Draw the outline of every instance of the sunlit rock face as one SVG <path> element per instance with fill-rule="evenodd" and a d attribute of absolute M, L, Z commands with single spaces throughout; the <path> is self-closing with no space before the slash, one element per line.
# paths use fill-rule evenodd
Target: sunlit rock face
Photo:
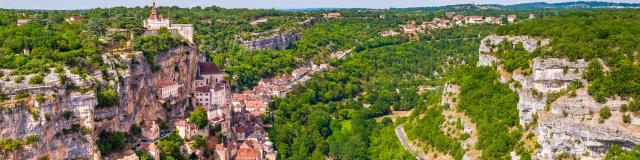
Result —
<path fill-rule="evenodd" d="M 480 45 L 478 66 L 495 66 L 501 75 L 499 81 L 508 84 L 511 89 L 519 95 L 519 101 L 517 105 L 521 126 L 527 126 L 536 122 L 534 132 L 541 147 L 535 151 L 535 157 L 539 159 L 552 159 L 559 154 L 566 153 L 574 155 L 582 159 L 601 159 L 608 148 L 614 145 L 619 145 L 625 148 L 630 148 L 640 143 L 640 125 L 632 123 L 628 124 L 622 122 L 620 106 L 629 103 L 629 100 L 623 100 L 619 98 L 609 98 L 605 104 L 596 102 L 587 92 L 588 82 L 582 77 L 589 62 L 585 60 L 571 60 L 560 58 L 534 58 L 529 63 L 531 70 L 530 74 L 526 74 L 521 71 L 508 72 L 500 64 L 500 60 L 493 55 L 498 44 L 506 40 L 515 44 L 522 43 L 525 50 L 531 53 L 538 47 L 548 45 L 550 40 L 546 39 L 532 38 L 525 36 L 493 36 L 484 37 Z M 583 87 L 575 90 L 575 94 L 564 94 L 549 105 L 549 111 L 543 110 L 547 104 L 547 97 L 550 93 L 559 92 L 567 89 L 572 82 L 581 82 Z M 601 122 L 597 112 L 604 106 L 610 107 L 612 111 L 612 117 Z M 538 115 L 537 121 L 534 120 L 534 115 Z M 632 115 L 632 120 L 639 119 Z"/>
<path fill-rule="evenodd" d="M 39 140 L 14 151 L 0 154 L 0 159 L 38 159 L 46 156 L 50 159 L 102 159 L 95 142 L 99 133 L 106 130 L 113 131 L 128 132 L 132 124 L 141 126 L 145 135 L 153 135 L 143 138 L 148 139 L 158 138 L 158 127 L 153 122 L 158 118 L 182 117 L 186 108 L 190 106 L 188 98 L 190 97 L 186 88 L 181 88 L 179 96 L 163 99 L 157 99 L 157 82 L 163 80 L 170 80 L 185 86 L 190 86 L 196 71 L 196 66 L 200 56 L 195 47 L 187 46 L 180 46 L 156 55 L 153 62 L 149 63 L 141 53 L 116 53 L 112 55 L 102 57 L 105 63 L 110 64 L 105 76 L 99 70 L 84 77 L 73 74 L 67 70 L 63 72 L 68 79 L 65 86 L 61 83 L 54 72 L 45 74 L 44 83 L 40 85 L 30 85 L 25 82 L 19 83 L 11 81 L 0 81 L 0 87 L 8 99 L 0 103 L 0 138 L 23 139 L 28 136 L 38 136 Z M 95 88 L 97 84 L 104 84 L 116 90 L 119 97 L 119 104 L 109 107 L 97 108 L 98 103 Z M 16 95 L 28 93 L 28 98 L 17 99 Z M 171 112 L 162 107 L 165 105 L 171 106 Z M 45 100 L 37 100 L 38 95 L 42 95 Z"/>
<path fill-rule="evenodd" d="M 268 38 L 265 38 L 253 40 L 243 41 L 242 44 L 246 46 L 250 49 L 266 49 L 279 50 L 283 50 L 287 48 L 291 43 L 301 38 L 299 34 L 287 33 L 282 33 L 284 34 L 280 34 L 274 35 Z"/>

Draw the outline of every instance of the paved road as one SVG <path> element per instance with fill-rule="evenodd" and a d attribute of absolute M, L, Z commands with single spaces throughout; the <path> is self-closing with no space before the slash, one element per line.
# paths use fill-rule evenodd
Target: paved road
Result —
<path fill-rule="evenodd" d="M 406 150 L 407 150 L 415 155 L 417 160 L 425 160 L 427 159 L 423 157 L 419 157 L 421 156 L 420 154 L 416 152 L 415 148 L 412 147 L 409 143 L 406 137 L 404 131 L 402 123 L 401 125 L 399 125 L 395 128 L 395 132 L 398 138 Z"/>

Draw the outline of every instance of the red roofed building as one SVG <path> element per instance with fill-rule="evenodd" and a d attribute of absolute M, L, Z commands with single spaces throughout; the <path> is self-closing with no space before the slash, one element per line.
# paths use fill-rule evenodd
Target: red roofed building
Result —
<path fill-rule="evenodd" d="M 223 160 L 227 160 L 230 159 L 229 150 L 226 148 L 221 144 L 215 144 L 215 149 L 214 149 L 216 154 L 216 158 L 215 159 Z"/>
<path fill-rule="evenodd" d="M 258 100 L 252 100 L 254 101 L 250 101 L 246 102 L 245 110 L 249 112 L 257 111 L 261 112 L 265 112 L 267 106 L 265 102 Z"/>
<path fill-rule="evenodd" d="M 262 154 L 259 149 L 251 148 L 241 148 L 238 152 L 238 153 L 235 159 L 238 160 L 262 160 Z"/>
<path fill-rule="evenodd" d="M 484 20 L 482 16 L 470 16 L 466 17 L 467 19 L 466 23 L 467 22 L 469 24 L 479 24 L 484 22 Z"/>

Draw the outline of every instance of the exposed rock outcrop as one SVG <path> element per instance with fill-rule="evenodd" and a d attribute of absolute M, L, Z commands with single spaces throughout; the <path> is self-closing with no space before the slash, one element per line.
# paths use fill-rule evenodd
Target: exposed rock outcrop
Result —
<path fill-rule="evenodd" d="M 281 34 L 276 34 L 268 38 L 259 39 L 255 40 L 242 41 L 242 44 L 246 46 L 250 49 L 267 49 L 278 50 L 282 50 L 286 49 L 289 45 L 291 43 L 299 39 L 300 35 L 299 34 L 289 33 L 283 33 Z"/>
<path fill-rule="evenodd" d="M 61 84 L 53 72 L 45 75 L 44 85 L 28 85 L 24 83 L 16 83 L 12 81 L 0 81 L 0 89 L 11 99 L 0 102 L 0 137 L 4 138 L 21 139 L 33 135 L 39 137 L 38 141 L 10 153 L 0 154 L 3 159 L 36 159 L 47 156 L 51 159 L 100 159 L 100 154 L 95 144 L 99 133 L 105 130 L 113 131 L 128 132 L 132 124 L 152 124 L 142 126 L 143 133 L 158 132 L 158 128 L 154 121 L 160 119 L 184 116 L 185 109 L 190 106 L 189 95 L 185 87 L 189 87 L 195 74 L 199 55 L 196 48 L 191 46 L 178 46 L 167 51 L 156 55 L 153 62 L 149 63 L 141 53 L 117 53 L 103 57 L 104 62 L 110 65 L 105 75 L 98 71 L 89 74 L 84 78 L 66 71 L 67 83 L 74 87 Z M 117 91 L 119 98 L 119 105 L 103 108 L 97 108 L 97 100 L 95 91 L 96 84 L 108 84 Z M 179 96 L 166 99 L 159 99 L 157 85 L 160 80 L 170 80 L 182 85 Z M 19 94 L 29 93 L 27 98 L 19 98 Z M 157 136 L 144 137 L 150 139 L 158 138 L 157 134 L 150 134 Z"/>
<path fill-rule="evenodd" d="M 511 89 L 519 95 L 519 101 L 517 105 L 519 112 L 521 125 L 526 126 L 537 121 L 534 131 L 537 137 L 537 141 L 541 148 L 536 151 L 535 156 L 539 159 L 553 159 L 557 154 L 566 153 L 586 159 L 596 159 L 601 158 L 609 147 L 615 144 L 620 145 L 624 148 L 628 148 L 640 143 L 640 126 L 632 124 L 626 124 L 622 122 L 621 115 L 619 111 L 620 106 L 628 103 L 628 101 L 610 98 L 605 104 L 597 103 L 586 91 L 586 87 L 576 89 L 574 93 L 561 96 L 553 102 L 548 103 L 547 95 L 567 90 L 570 83 L 578 81 L 585 86 L 589 85 L 583 76 L 589 62 L 583 60 L 572 61 L 558 58 L 534 58 L 530 63 L 531 73 L 527 75 L 519 70 L 510 73 L 503 69 L 498 58 L 492 54 L 495 50 L 495 46 L 506 39 L 514 44 L 523 43 L 523 47 L 529 52 L 533 52 L 537 47 L 549 44 L 549 40 L 522 36 L 488 36 L 481 41 L 478 66 L 489 66 L 495 63 L 497 70 L 501 73 L 500 82 L 509 83 Z M 600 122 L 597 112 L 604 106 L 610 107 L 613 111 L 610 119 Z M 549 107 L 550 111 L 543 111 L 544 107 Z M 534 122 L 534 115 L 540 117 Z M 511 80 L 518 82 L 513 84 Z"/>
<path fill-rule="evenodd" d="M 543 159 L 553 158 L 553 156 L 562 153 L 570 153 L 585 158 L 601 158 L 608 148 L 616 144 L 626 148 L 630 148 L 640 143 L 640 126 L 622 123 L 622 114 L 618 112 L 621 105 L 629 102 L 616 99 L 610 99 L 604 104 L 597 103 L 593 98 L 588 95 L 585 88 L 576 90 L 576 96 L 564 96 L 552 103 L 550 112 L 540 112 L 540 117 L 538 121 L 538 141 L 541 146 L 541 150 L 538 156 Z M 608 106 L 613 110 L 611 118 L 604 120 L 601 124 L 598 112 L 603 106 Z"/>
<path fill-rule="evenodd" d="M 534 51 L 537 48 L 541 46 L 545 46 L 551 43 L 549 39 L 536 38 L 527 36 L 505 36 L 491 35 L 482 39 L 479 50 L 479 60 L 477 64 L 479 66 L 489 66 L 498 59 L 490 53 L 496 51 L 496 46 L 504 41 L 512 42 L 515 47 L 518 43 L 522 43 L 525 50 L 530 53 Z"/>

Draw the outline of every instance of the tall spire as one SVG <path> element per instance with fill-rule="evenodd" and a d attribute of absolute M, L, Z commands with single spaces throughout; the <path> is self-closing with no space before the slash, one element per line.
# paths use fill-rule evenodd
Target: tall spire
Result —
<path fill-rule="evenodd" d="M 148 19 L 159 19 L 157 13 L 156 2 L 157 1 L 153 0 L 153 4 L 151 9 L 151 13 Z"/>

